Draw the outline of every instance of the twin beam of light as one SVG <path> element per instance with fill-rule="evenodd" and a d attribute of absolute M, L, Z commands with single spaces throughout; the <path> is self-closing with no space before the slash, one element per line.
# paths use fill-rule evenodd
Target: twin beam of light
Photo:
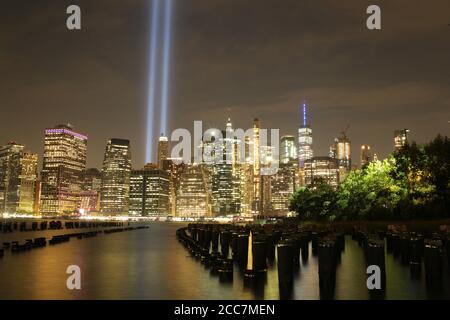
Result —
<path fill-rule="evenodd" d="M 156 98 L 159 96 L 161 100 L 160 107 L 160 132 L 166 136 L 168 133 L 168 117 L 167 119 L 169 100 L 169 75 L 171 43 L 172 8 L 173 4 L 173 0 L 153 0 L 152 3 L 150 53 L 149 72 L 149 83 L 148 100 L 147 121 L 146 162 L 152 162 L 154 145 L 155 140 L 154 133 L 156 128 L 155 119 L 155 112 Z M 160 18 L 161 14 L 160 9 L 162 1 L 164 2 L 164 9 L 163 16 L 164 22 L 162 39 L 163 43 L 162 56 L 162 78 L 161 82 L 157 82 L 157 70 L 159 66 L 158 61 L 159 53 L 160 27 Z M 157 87 L 159 83 L 161 87 L 160 95 L 157 95 Z"/>
<path fill-rule="evenodd" d="M 153 135 L 153 124 L 155 104 L 156 70 L 157 46 L 158 41 L 159 13 L 159 0 L 153 0 L 152 4 L 151 29 L 150 53 L 149 72 L 149 86 L 148 99 L 147 122 L 147 135 L 146 147 L 147 145 L 146 154 L 146 163 L 151 162 L 154 138 Z"/>
<path fill-rule="evenodd" d="M 162 94 L 161 103 L 161 116 L 160 120 L 161 126 L 161 133 L 168 135 L 167 126 L 168 118 L 167 120 L 168 106 L 168 95 L 169 73 L 169 67 L 171 43 L 172 7 L 172 0 L 165 0 L 165 15 L 164 38 L 163 66 Z"/>

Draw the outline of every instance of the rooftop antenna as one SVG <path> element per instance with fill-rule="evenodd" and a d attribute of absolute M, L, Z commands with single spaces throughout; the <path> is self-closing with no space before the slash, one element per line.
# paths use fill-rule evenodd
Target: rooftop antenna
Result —
<path fill-rule="evenodd" d="M 346 138 L 347 137 L 347 133 L 350 127 L 350 124 L 348 124 L 341 132 L 343 138 Z"/>

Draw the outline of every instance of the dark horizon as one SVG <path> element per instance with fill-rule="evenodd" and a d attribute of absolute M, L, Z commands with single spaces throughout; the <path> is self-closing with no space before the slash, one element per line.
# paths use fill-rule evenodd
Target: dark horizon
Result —
<path fill-rule="evenodd" d="M 340 131 L 350 125 L 348 135 L 352 142 L 352 156 L 354 164 L 359 164 L 359 146 L 368 143 L 381 159 L 393 151 L 393 133 L 395 129 L 411 128 L 411 139 L 421 143 L 428 142 L 438 134 L 449 135 L 450 81 L 449 1 L 439 0 L 429 4 L 416 1 L 377 1 L 382 10 L 382 31 L 370 31 L 365 28 L 366 9 L 370 2 L 353 0 L 345 3 L 330 1 L 274 1 L 204 0 L 195 2 L 175 0 L 169 110 L 170 129 L 185 128 L 192 130 L 194 120 L 203 120 L 204 129 L 210 127 L 223 128 L 229 116 L 236 128 L 250 128 L 254 117 L 260 118 L 262 128 L 281 128 L 280 134 L 296 135 L 301 122 L 300 106 L 304 99 L 308 102 L 310 123 L 313 130 L 315 156 L 327 155 L 329 146 Z M 2 47 L 0 51 L 0 95 L 2 99 L 2 125 L 0 129 L 0 145 L 15 140 L 42 158 L 44 129 L 59 124 L 72 123 L 76 131 L 88 135 L 88 167 L 101 167 L 107 140 L 111 138 L 130 139 L 133 167 L 142 167 L 145 159 L 145 144 L 151 1 L 141 0 L 131 3 L 115 0 L 84 1 L 44 1 L 37 3 L 22 1 L 9 1 L 1 5 L 0 15 Z M 65 23 L 66 9 L 69 4 L 78 4 L 82 11 L 82 31 L 67 31 Z"/>

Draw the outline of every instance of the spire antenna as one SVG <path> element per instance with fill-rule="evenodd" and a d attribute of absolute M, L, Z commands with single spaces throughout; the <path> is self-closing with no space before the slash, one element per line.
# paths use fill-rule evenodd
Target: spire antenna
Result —
<path fill-rule="evenodd" d="M 305 101 L 303 104 L 303 126 L 306 127 L 307 125 L 307 106 Z"/>

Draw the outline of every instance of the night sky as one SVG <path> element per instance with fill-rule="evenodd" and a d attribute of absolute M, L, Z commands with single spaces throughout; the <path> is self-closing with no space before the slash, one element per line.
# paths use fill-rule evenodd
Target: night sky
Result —
<path fill-rule="evenodd" d="M 193 120 L 204 120 L 204 127 L 223 127 L 227 117 L 231 117 L 236 128 L 251 128 L 253 117 L 259 117 L 264 128 L 280 128 L 282 134 L 296 134 L 300 121 L 300 103 L 306 99 L 310 107 L 310 121 L 313 131 L 315 155 L 327 155 L 329 145 L 342 129 L 350 125 L 348 135 L 352 141 L 354 162 L 358 163 L 360 145 L 367 142 L 380 157 L 384 157 L 393 150 L 393 133 L 395 129 L 408 128 L 412 130 L 411 138 L 419 142 L 427 142 L 439 133 L 450 135 L 450 0 L 421 1 L 399 0 L 392 1 L 244 0 L 175 0 L 170 88 L 170 127 L 193 129 Z M 151 5 L 151 0 L 70 0 L 1 0 L 0 8 L 0 142 L 17 141 L 42 157 L 44 128 L 69 122 L 79 131 L 88 135 L 88 166 L 101 166 L 106 141 L 111 137 L 131 139 L 134 167 L 144 165 Z M 366 27 L 366 7 L 376 3 L 382 7 L 382 31 L 369 31 Z M 66 7 L 71 4 L 79 4 L 82 11 L 82 31 L 69 31 L 66 27 Z"/>

